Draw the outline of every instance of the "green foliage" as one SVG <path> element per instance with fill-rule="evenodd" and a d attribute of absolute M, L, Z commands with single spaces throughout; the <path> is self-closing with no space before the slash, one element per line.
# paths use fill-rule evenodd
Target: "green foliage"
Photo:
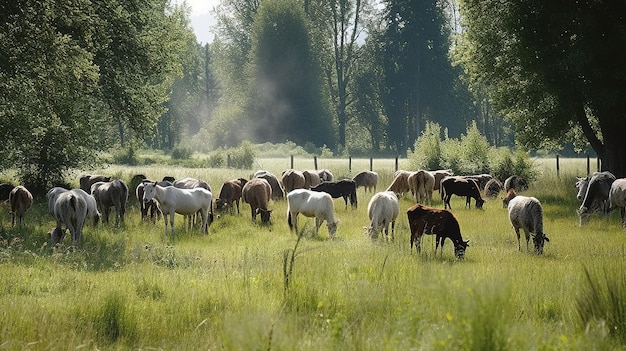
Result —
<path fill-rule="evenodd" d="M 73 2 L 59 2 L 47 0 L 15 4 L 3 3 L 0 7 L 0 46 L 2 54 L 0 62 L 0 135 L 3 145 L 0 151 L 0 169 L 17 166 L 22 183 L 27 184 L 37 193 L 50 187 L 71 170 L 95 164 L 99 153 L 108 149 L 117 139 L 113 136 L 118 133 L 120 144 L 125 145 L 128 127 L 138 136 L 150 133 L 155 121 L 163 112 L 169 86 L 180 70 L 178 55 L 180 51 L 179 40 L 185 30 L 177 20 L 180 12 L 165 10 L 161 0 L 143 1 L 134 5 L 124 1 L 110 1 L 105 4 L 81 1 Z"/>
<path fill-rule="evenodd" d="M 480 132 L 477 127 L 475 122 L 472 122 L 472 124 L 468 126 L 466 134 L 461 136 L 460 145 L 462 155 L 460 156 L 464 163 L 460 166 L 466 174 L 470 174 L 489 173 L 489 162 L 488 158 L 490 146 L 487 140 Z"/>
<path fill-rule="evenodd" d="M 137 151 L 132 142 L 127 148 L 121 149 L 117 152 L 113 154 L 113 162 L 117 164 L 128 165 L 139 165 L 139 160 L 138 156 Z"/>
<path fill-rule="evenodd" d="M 207 166 L 211 168 L 221 168 L 227 165 L 226 164 L 225 158 L 222 152 L 218 151 L 213 153 L 209 155 L 207 162 Z"/>
<path fill-rule="evenodd" d="M 179 160 L 181 160 L 190 159 L 193 153 L 192 149 L 190 147 L 178 146 L 172 150 L 171 155 L 172 159 Z"/>
<path fill-rule="evenodd" d="M 441 127 L 435 122 L 427 122 L 421 135 L 416 141 L 414 147 L 414 152 L 408 151 L 408 157 L 411 161 L 411 166 L 414 168 L 423 168 L 431 170 L 440 169 L 443 162 L 443 156 L 441 134 Z"/>
<path fill-rule="evenodd" d="M 246 128 L 246 140 L 278 142 L 292 140 L 299 144 L 310 142 L 318 146 L 324 145 L 335 146 L 335 128 L 324 91 L 323 74 L 305 13 L 302 8 L 289 0 L 269 0 L 260 3 L 252 28 L 251 62 L 249 68 L 251 85 L 246 99 L 246 123 L 239 124 L 239 128 Z"/>
<path fill-rule="evenodd" d="M 235 168 L 244 169 L 251 169 L 253 165 L 255 157 L 255 152 L 252 145 L 249 141 L 245 141 L 240 144 L 238 148 L 232 150 L 230 161 L 230 166 Z"/>
<path fill-rule="evenodd" d="M 457 174 L 470 174 L 489 173 L 499 180 L 503 181 L 510 176 L 515 175 L 521 176 L 531 182 L 536 179 L 537 173 L 528 153 L 519 150 L 513 153 L 507 148 L 496 148 L 490 147 L 486 139 L 480 132 L 474 123 L 468 126 L 467 133 L 461 136 L 460 140 L 449 138 L 441 140 L 441 128 L 437 123 L 428 122 L 421 136 L 417 140 L 414 147 L 415 151 L 407 153 L 411 167 L 415 169 L 427 169 L 431 170 L 442 169 L 451 169 Z"/>
<path fill-rule="evenodd" d="M 516 132 L 516 142 L 528 148 L 551 148 L 553 143 L 562 144 L 582 135 L 603 159 L 603 167 L 623 176 L 626 172 L 626 148 L 620 131 L 626 129 L 624 93 L 612 87 L 623 86 L 623 64 L 626 45 L 626 33 L 622 31 L 620 14 L 624 9 L 624 4 L 619 2 L 604 3 L 580 2 L 564 7 L 554 2 L 545 3 L 529 2 L 520 3 L 495 0 L 462 0 L 460 4 L 460 12 L 463 19 L 463 30 L 456 47 L 471 85 L 475 87 L 484 86 L 496 111 L 510 119 Z"/>

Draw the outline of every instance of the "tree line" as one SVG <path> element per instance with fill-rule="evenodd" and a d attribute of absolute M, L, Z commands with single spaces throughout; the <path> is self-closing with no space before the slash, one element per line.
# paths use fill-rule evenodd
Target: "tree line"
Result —
<path fill-rule="evenodd" d="M 368 0 L 223 0 L 215 10 L 218 19 L 213 43 L 198 44 L 190 25 L 187 4 L 173 5 L 167 0 L 125 1 L 80 1 L 25 0 L 0 4 L 0 137 L 4 144 L 0 152 L 0 169 L 18 168 L 21 181 L 44 188 L 61 180 L 68 170 L 93 166 L 102 152 L 115 148 L 150 148 L 170 150 L 181 144 L 203 151 L 250 142 L 289 142 L 327 147 L 345 155 L 369 154 L 407 155 L 430 121 L 442 126 L 442 137 L 458 137 L 473 123 L 493 146 L 520 146 L 530 148 L 556 148 L 571 141 L 579 150 L 591 146 L 603 161 L 603 167 L 623 177 L 626 144 L 618 142 L 626 123 L 622 106 L 626 34 L 621 16 L 626 5 L 619 2 L 581 2 L 577 3 L 530 1 L 519 4 L 473 0 L 385 0 L 380 3 Z"/>

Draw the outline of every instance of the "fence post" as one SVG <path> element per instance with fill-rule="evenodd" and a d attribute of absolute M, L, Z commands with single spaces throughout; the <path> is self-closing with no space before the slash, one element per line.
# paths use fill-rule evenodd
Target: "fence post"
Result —
<path fill-rule="evenodd" d="M 393 171 L 398 171 L 399 167 L 398 169 L 398 156 L 396 156 L 395 159 L 395 170 Z"/>
<path fill-rule="evenodd" d="M 597 171 L 600 172 L 601 170 L 601 160 L 599 156 L 597 156 Z"/>
<path fill-rule="evenodd" d="M 230 168 L 231 166 L 231 156 L 229 153 L 227 156 L 227 168 Z"/>
<path fill-rule="evenodd" d="M 559 156 L 557 153 L 556 158 L 556 164 L 557 178 L 560 178 L 560 167 L 559 160 Z"/>
<path fill-rule="evenodd" d="M 292 154 L 290 157 L 290 169 L 294 169 L 294 157 Z"/>
<path fill-rule="evenodd" d="M 370 157 L 370 171 L 373 171 L 373 159 L 374 158 Z"/>
<path fill-rule="evenodd" d="M 317 156 L 314 156 L 314 170 L 317 170 L 318 169 Z"/>
<path fill-rule="evenodd" d="M 352 171 L 352 159 L 350 155 L 349 157 L 349 173 L 353 172 Z"/>
<path fill-rule="evenodd" d="M 590 173 L 590 157 L 587 153 L 586 158 L 586 165 L 587 177 Z"/>

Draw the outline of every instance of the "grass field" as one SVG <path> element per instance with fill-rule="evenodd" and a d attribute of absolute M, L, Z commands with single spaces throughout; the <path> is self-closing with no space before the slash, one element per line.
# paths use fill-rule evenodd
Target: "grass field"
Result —
<path fill-rule="evenodd" d="M 2 207 L 0 253 L 0 349 L 14 350 L 87 349 L 114 350 L 139 349 L 185 350 L 333 350 L 619 350 L 626 344 L 626 232 L 621 227 L 618 213 L 594 217 L 584 228 L 578 225 L 575 176 L 585 174 L 585 160 L 561 160 L 560 178 L 556 176 L 554 160 L 536 160 L 539 178 L 524 195 L 536 196 L 544 206 L 544 228 L 550 240 L 541 256 L 518 250 L 516 238 L 500 199 L 489 199 L 484 210 L 466 209 L 462 198 L 452 197 L 453 213 L 458 217 L 464 239 L 471 239 L 464 261 L 456 261 L 450 241 L 445 243 L 443 255 L 434 254 L 434 238 L 425 238 L 420 256 L 409 250 L 409 230 L 405 212 L 414 202 L 408 195 L 401 199 L 401 212 L 392 241 L 366 239 L 363 227 L 368 225 L 367 204 L 372 194 L 358 189 L 359 209 L 345 208 L 342 198 L 335 200 L 336 217 L 340 220 L 336 240 L 329 240 L 325 225 L 316 237 L 312 219 L 305 219 L 301 241 L 286 226 L 286 201 L 272 202 L 272 225 L 252 223 L 248 204 L 243 204 L 240 215 L 223 214 L 211 224 L 208 235 L 184 228 L 181 215 L 176 218 L 177 236 L 165 235 L 163 223 L 141 223 L 136 201 L 130 201 L 125 223 L 120 226 L 85 226 L 83 245 L 77 251 L 51 250 L 45 233 L 55 224 L 43 203 L 36 204 L 26 215 L 24 228 L 11 228 L 7 209 Z M 97 172 L 129 180 L 137 172 L 156 179 L 165 175 L 198 177 L 208 181 L 217 195 L 224 180 L 249 176 L 253 170 L 110 166 Z M 317 167 L 331 169 L 336 176 L 345 177 L 370 168 L 369 160 L 353 160 L 351 173 L 346 160 L 320 160 Z M 373 160 L 373 169 L 380 174 L 378 192 L 387 188 L 396 166 L 394 160 Z M 288 159 L 260 159 L 255 166 L 279 173 L 291 165 Z M 294 168 L 313 169 L 312 159 L 295 159 Z M 406 160 L 399 160 L 398 168 L 406 168 Z M 442 207 L 436 195 L 434 207 Z"/>

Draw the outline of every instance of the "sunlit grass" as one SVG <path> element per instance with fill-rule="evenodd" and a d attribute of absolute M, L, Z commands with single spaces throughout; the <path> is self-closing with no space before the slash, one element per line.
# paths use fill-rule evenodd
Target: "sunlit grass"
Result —
<path fill-rule="evenodd" d="M 4 217 L 0 250 L 0 274 L 4 277 L 0 289 L 0 326 L 0 346 L 9 349 L 290 349 L 362 349 L 366 350 L 429 349 L 507 350 L 514 349 L 620 349 L 622 336 L 611 331 L 601 312 L 581 321 L 580 298 L 587 302 L 590 289 L 603 290 L 607 286 L 585 278 L 584 271 L 623 274 L 626 239 L 617 215 L 594 217 L 586 227 L 579 227 L 573 180 L 585 170 L 584 161 L 561 165 L 561 178 L 557 178 L 547 161 L 540 177 L 525 194 L 537 197 L 544 205 L 544 227 L 550 238 L 542 257 L 526 251 L 524 238 L 521 252 L 500 198 L 490 199 L 483 210 L 464 207 L 464 198 L 452 197 L 453 212 L 458 217 L 464 240 L 471 239 L 464 261 L 455 260 L 451 243 L 447 240 L 442 253 L 434 254 L 434 237 L 425 238 L 421 254 L 410 251 L 406 209 L 414 203 L 410 196 L 402 197 L 394 241 L 370 241 L 362 227 L 368 225 L 366 209 L 371 194 L 359 189 L 359 208 L 345 208 L 342 198 L 335 201 L 336 217 L 340 220 L 336 240 L 330 240 L 324 224 L 316 237 L 312 218 L 301 218 L 304 239 L 296 246 L 297 234 L 288 230 L 285 201 L 271 201 L 272 224 L 252 223 L 248 204 L 242 204 L 240 215 L 220 214 L 205 236 L 198 229 L 186 230 L 180 215 L 176 217 L 176 237 L 165 233 L 163 221 L 155 223 L 141 222 L 135 201 L 131 201 L 124 225 L 85 227 L 84 244 L 75 251 L 49 249 L 45 233 L 55 224 L 43 204 L 38 204 L 27 215 L 25 229 L 10 229 Z M 156 180 L 165 175 L 207 178 L 217 194 L 224 180 L 248 176 L 253 170 L 199 169 L 112 166 L 99 172 L 129 179 L 138 172 Z M 369 160 L 353 160 L 351 173 L 345 160 L 319 160 L 318 166 L 344 176 L 369 168 Z M 374 160 L 374 168 L 381 176 L 377 191 L 383 191 L 391 181 L 395 160 Z M 276 174 L 289 167 L 289 160 L 260 160 L 263 166 Z M 284 254 L 290 250 L 295 254 L 288 289 L 285 293 Z M 312 159 L 296 159 L 296 168 L 313 169 Z M 600 299 L 589 302 L 601 307 L 607 304 Z M 442 207 L 436 193 L 434 207 Z"/>

